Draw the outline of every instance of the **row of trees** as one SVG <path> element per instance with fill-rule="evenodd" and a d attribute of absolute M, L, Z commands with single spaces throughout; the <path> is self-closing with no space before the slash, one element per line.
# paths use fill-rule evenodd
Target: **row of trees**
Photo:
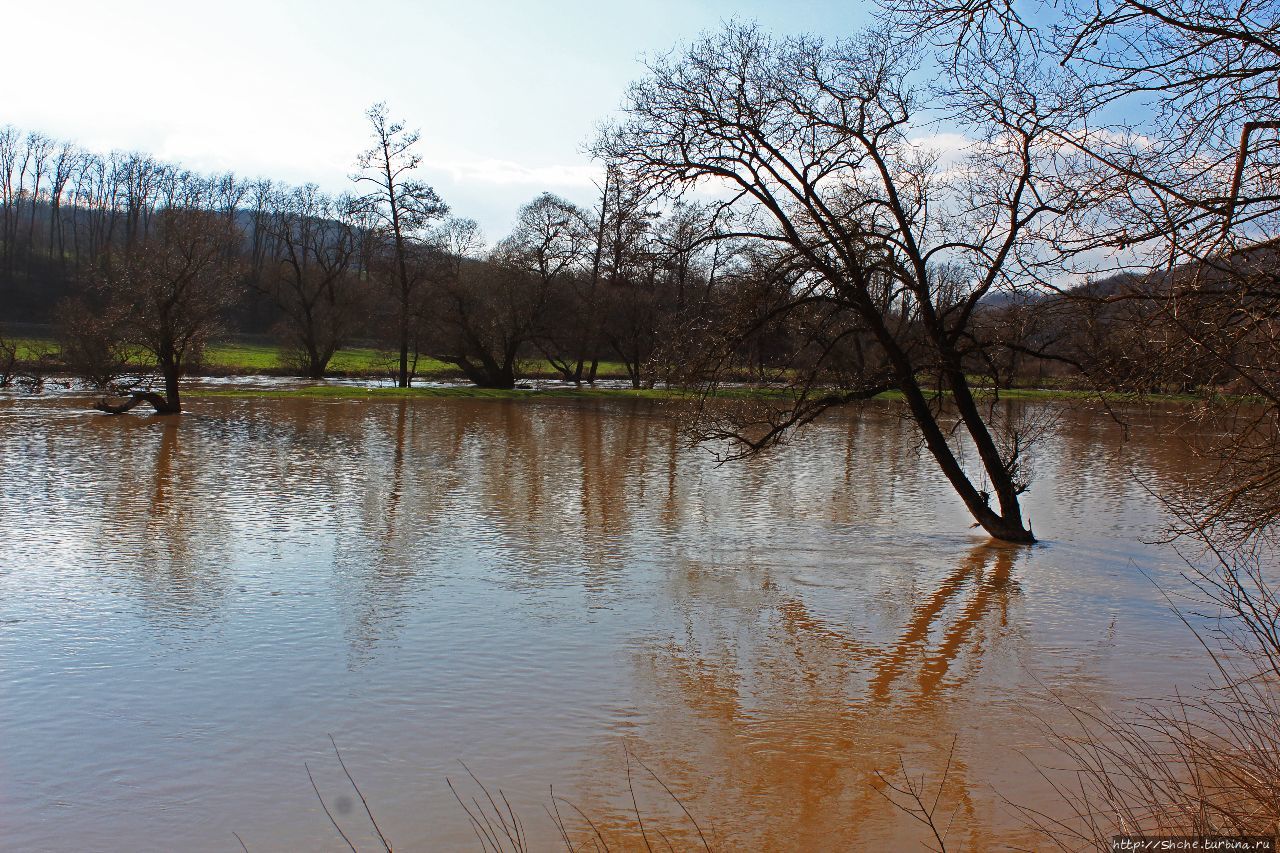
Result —
<path fill-rule="evenodd" d="M 1127 2 L 1066 9 L 1047 31 L 1026 24 L 1015 4 L 923 0 L 887 7 L 877 28 L 849 39 L 775 38 L 753 26 L 733 24 L 653 63 L 624 101 L 624 118 L 602 133 L 595 150 L 626 183 L 669 198 L 718 192 L 723 230 L 768 266 L 744 288 L 691 367 L 711 387 L 741 359 L 744 340 L 770 340 L 772 377 L 794 391 L 785 404 L 707 410 L 701 434 L 737 440 L 747 453 L 767 446 L 826 410 L 893 389 L 902 393 L 928 450 L 980 525 L 998 539 L 1030 541 L 1019 503 L 1029 429 L 1003 421 L 974 388 L 1030 359 L 1084 376 L 1094 388 L 1196 390 L 1230 384 L 1273 401 L 1267 431 L 1275 432 L 1276 225 L 1280 210 L 1277 76 L 1274 14 L 1267 9 Z M 969 141 L 947 161 L 916 140 L 922 128 L 942 121 Z M 1106 276 L 1107 267 L 1137 270 L 1075 287 L 1083 270 Z"/>
<path fill-rule="evenodd" d="M 62 330 L 62 358 L 73 370 L 102 384 L 138 370 L 137 356 L 143 353 L 164 379 L 164 397 L 137 396 L 172 412 L 180 408 L 176 379 L 196 361 L 209 337 L 230 331 L 273 330 L 301 374 L 320 378 L 337 350 L 355 340 L 376 340 L 393 352 L 397 384 L 407 387 L 422 355 L 450 362 L 477 385 L 512 387 L 526 358 L 544 358 L 566 381 L 594 382 L 602 359 L 621 361 L 635 386 L 655 380 L 658 344 L 680 325 L 695 325 L 710 313 L 717 285 L 735 263 L 735 248 L 714 242 L 714 211 L 698 205 L 676 205 L 660 216 L 653 199 L 608 170 L 591 211 L 547 193 L 522 208 L 513 232 L 489 250 L 471 220 L 453 217 L 435 191 L 418 177 L 417 133 L 392 120 L 379 104 L 367 113 L 374 144 L 358 156 L 352 192 L 334 197 L 311 185 L 296 187 L 223 175 L 203 175 L 139 154 L 101 156 L 7 127 L 0 137 L 0 209 L 5 237 L 0 243 L 0 303 L 8 320 L 54 320 Z"/>
<path fill-rule="evenodd" d="M 751 27 L 732 26 L 654 64 L 628 96 L 626 118 L 602 137 L 600 152 L 658 190 L 676 196 L 710 184 L 730 187 L 726 208 L 747 238 L 774 247 L 792 263 L 789 277 L 770 281 L 760 310 L 725 337 L 728 345 L 786 316 L 808 344 L 789 405 L 707 418 L 706 434 L 738 438 L 748 450 L 765 445 L 823 409 L 890 386 L 900 390 L 931 454 L 981 526 L 1002 540 L 1029 541 L 1018 503 L 1027 430 L 979 403 L 965 366 L 977 358 L 1004 370 L 1020 356 L 1060 364 L 1098 388 L 1128 390 L 1229 388 L 1250 396 L 1205 408 L 1211 438 L 1199 446 L 1220 459 L 1219 476 L 1184 495 L 1163 495 L 1201 551 L 1189 574 L 1205 605 L 1224 617 L 1202 638 L 1217 664 L 1211 697 L 1152 704 L 1131 716 L 1094 707 L 1073 710 L 1081 730 L 1062 734 L 1059 743 L 1076 766 L 1059 790 L 1075 817 L 1029 815 L 1063 849 L 1095 849 L 1117 833 L 1275 835 L 1280 819 L 1276 806 L 1277 652 L 1274 531 L 1280 512 L 1280 264 L 1280 19 L 1275 2 L 1132 0 L 1044 3 L 907 0 L 884 8 L 881 29 L 850 40 L 774 39 Z M 911 140 L 923 122 L 940 115 L 964 131 L 972 144 L 946 167 Z M 1073 274 L 1122 266 L 1131 270 L 1075 287 Z M 922 378 L 947 392 L 947 403 L 927 394 Z M 711 379 L 728 361 L 723 357 L 704 366 Z M 914 86 L 924 66 L 933 81 Z"/>
<path fill-rule="evenodd" d="M 197 201 L 209 211 L 223 211 L 242 232 L 238 263 L 223 269 L 228 290 L 225 326 L 251 329 L 266 317 L 286 344 L 301 373 L 322 376 L 334 351 L 351 340 L 385 329 L 388 348 L 398 350 L 397 380 L 405 385 L 419 352 L 449 359 L 479 384 L 511 385 L 523 357 L 541 356 L 569 381 L 593 381 L 601 357 L 621 361 L 635 384 L 653 381 L 673 365 L 687 365 L 692 344 L 716 327 L 727 346 L 723 366 L 740 374 L 748 367 L 759 377 L 791 376 L 812 354 L 806 324 L 769 305 L 769 287 L 789 287 L 788 278 L 800 268 L 779 247 L 734 231 L 724 208 L 705 204 L 665 206 L 666 216 L 657 216 L 652 186 L 629 179 L 619 167 L 609 168 L 595 209 L 588 211 L 548 194 L 525 207 L 511 236 L 485 254 L 473 224 L 445 216 L 446 208 L 429 187 L 412 179 L 416 136 L 386 119 L 385 109 L 369 114 L 376 142 L 361 158 L 363 195 L 328 196 L 314 188 L 239 181 L 233 175 L 199 176 L 139 155 L 100 158 L 36 135 L 5 134 L 6 159 L 13 163 L 2 209 L 10 236 L 4 243 L 9 275 L 3 286 L 11 316 L 25 289 L 28 300 L 86 293 L 101 284 L 103 257 L 134 250 L 173 205 Z M 1044 300 L 996 308 L 977 297 L 964 351 L 958 354 L 966 370 L 1006 384 L 1049 351 L 1037 319 L 1046 315 Z M 1110 363 L 1149 363 L 1128 348 L 1135 326 L 1078 316 L 1052 327 L 1070 330 L 1088 352 L 1116 352 Z M 740 325 L 768 315 L 766 327 L 745 335 L 720 321 L 734 317 Z M 83 311 L 59 310 L 77 333 L 85 328 Z M 75 344 L 68 348 L 80 357 L 104 348 Z M 951 259 L 946 273 L 959 280 L 964 274 Z M 55 180 L 45 180 L 55 150 Z"/>
<path fill-rule="evenodd" d="M 306 374 L 321 375 L 339 346 L 378 329 L 396 355 L 396 380 L 408 386 L 420 354 L 448 361 L 477 384 L 511 387 L 525 358 L 541 357 L 567 381 L 591 382 L 603 358 L 620 360 L 637 386 L 660 377 L 710 389 L 745 372 L 791 389 L 788 397 L 737 408 L 706 407 L 695 429 L 701 436 L 734 439 L 746 453 L 765 448 L 827 410 L 895 389 L 902 393 L 926 446 L 979 525 L 1000 539 L 1030 541 L 1019 503 L 1028 430 L 988 406 L 981 388 L 1009 381 L 1029 365 L 1082 374 L 1096 387 L 1145 390 L 1239 384 L 1272 395 L 1273 262 L 1277 204 L 1275 122 L 1251 117 L 1276 107 L 1271 37 L 1254 21 L 1232 27 L 1208 9 L 1080 8 L 1040 33 L 1006 4 L 949 6 L 946 0 L 921 0 L 884 9 L 882 26 L 850 39 L 774 38 L 752 26 L 730 25 L 654 62 L 594 146 L 605 172 L 593 210 L 545 194 L 524 207 L 511 234 L 486 251 L 473 222 L 456 218 L 418 174 L 417 137 L 378 105 L 368 112 L 373 145 L 358 157 L 352 193 L 335 199 L 316 190 L 198 175 L 136 155 L 101 158 L 9 131 L 0 142 L 4 285 L 62 268 L 77 301 L 63 311 L 72 356 L 91 363 L 146 350 L 166 380 L 162 409 L 177 410 L 177 377 L 228 316 L 270 315 Z M 970 142 L 946 162 L 916 138 L 922 126 L 944 119 Z M 1099 252 L 1123 256 L 1138 272 L 1066 289 L 1083 268 L 1098 269 Z M 1147 98 L 1142 129 L 1107 120 L 1135 98 Z M 1135 66 L 1122 46 L 1146 38 L 1151 59 Z"/>

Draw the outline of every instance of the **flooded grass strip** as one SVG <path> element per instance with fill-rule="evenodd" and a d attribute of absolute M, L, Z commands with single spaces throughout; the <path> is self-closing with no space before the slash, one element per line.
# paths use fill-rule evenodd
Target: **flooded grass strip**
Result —
<path fill-rule="evenodd" d="M 497 389 L 474 386 L 362 387 L 347 385 L 318 385 L 299 388 L 239 388 L 193 389 L 185 393 L 192 398 L 238 398 L 271 399 L 320 398 L 339 400 L 426 398 L 448 398 L 522 400 L 557 398 L 605 399 L 694 400 L 704 396 L 702 390 L 687 388 L 628 388 L 558 387 Z M 1096 391 L 1060 389 L 1007 389 L 998 391 L 999 399 L 1052 401 L 1057 400 L 1106 401 L 1110 404 L 1187 404 L 1204 400 L 1193 395 L 1162 395 L 1102 394 Z M 706 396 L 723 400 L 774 399 L 792 399 L 794 391 L 783 387 L 749 386 L 721 388 Z M 902 395 L 897 390 L 876 395 L 876 400 L 902 400 Z M 977 388 L 977 395 L 988 398 L 997 392 Z"/>
<path fill-rule="evenodd" d="M 348 400 L 423 398 L 449 398 L 515 400 L 559 398 L 602 399 L 690 400 L 700 398 L 700 392 L 689 389 L 642 389 L 571 387 L 496 389 L 467 386 L 398 388 L 394 387 L 355 387 L 343 385 L 284 389 L 200 389 L 187 392 L 191 398 L 239 398 L 272 399 L 318 398 Z M 783 397 L 787 394 L 783 389 L 763 388 L 731 388 L 716 391 L 715 398 L 730 399 Z"/>

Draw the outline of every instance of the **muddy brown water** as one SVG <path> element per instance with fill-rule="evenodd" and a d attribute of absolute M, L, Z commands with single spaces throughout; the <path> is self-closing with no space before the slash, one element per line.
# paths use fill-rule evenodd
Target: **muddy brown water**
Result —
<path fill-rule="evenodd" d="M 640 401 L 427 399 L 386 401 L 192 399 L 181 418 L 102 417 L 69 396 L 0 400 L 0 848 L 28 850 L 238 850 L 266 851 L 344 849 L 312 790 L 305 763 L 341 825 L 363 850 L 377 843 L 329 745 L 332 734 L 389 840 L 405 851 L 479 848 L 447 779 L 472 807 L 484 797 L 460 762 L 517 811 L 532 849 L 556 849 L 551 787 L 570 828 L 583 829 L 574 806 L 622 848 L 642 844 L 631 789 L 653 844 L 662 831 L 678 850 L 701 842 L 656 775 L 688 809 L 714 847 L 758 850 L 899 849 L 922 839 L 921 828 L 877 793 L 878 775 L 908 770 L 935 783 L 956 744 L 941 813 L 953 818 L 950 841 L 981 850 L 1007 843 L 1036 846 L 1007 802 L 1054 809 L 1032 762 L 1051 762 L 1038 721 L 1064 722 L 1050 691 L 1111 705 L 1201 683 L 1207 665 L 1157 589 L 1180 589 L 1180 556 L 1155 540 L 1166 521 L 1148 491 L 1200 473 L 1175 433 L 1186 413 L 1170 406 L 1127 411 L 1128 435 L 1103 412 L 1051 403 L 1029 407 L 1059 418 L 1040 448 L 1027 507 L 1041 544 L 1027 549 L 996 545 L 976 533 L 891 403 L 825 419 L 768 457 L 718 466 L 706 450 L 686 447 L 663 405 Z"/>

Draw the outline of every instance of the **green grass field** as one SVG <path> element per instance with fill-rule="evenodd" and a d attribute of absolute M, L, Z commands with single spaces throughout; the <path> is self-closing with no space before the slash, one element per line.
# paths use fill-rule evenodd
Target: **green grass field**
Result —
<path fill-rule="evenodd" d="M 206 370 L 220 370 L 241 373 L 286 371 L 290 368 L 279 347 L 261 344 L 221 343 L 211 345 L 206 349 L 204 360 Z M 336 375 L 390 375 L 398 368 L 398 354 L 367 348 L 351 348 L 338 351 L 330 362 L 329 372 Z M 425 378 L 460 375 L 460 370 L 454 365 L 428 357 L 419 357 L 416 364 L 416 375 Z M 524 375 L 549 378 L 557 373 L 548 361 L 541 359 L 523 361 Z M 627 374 L 621 363 L 601 362 L 598 371 L 598 378 L 624 378 Z"/>
<path fill-rule="evenodd" d="M 371 389 L 348 386 L 325 386 L 290 390 L 226 390 L 195 392 L 198 396 L 313 397 L 360 399 L 391 397 L 459 397 L 509 399 L 540 397 L 629 397 L 637 399 L 677 399 L 692 396 L 692 392 L 679 390 L 575 388 L 531 390 L 501 390 L 467 387 L 451 388 Z M 294 373 L 277 345 L 225 341 L 207 346 L 202 374 L 266 374 L 289 375 Z M 395 372 L 395 355 L 371 348 L 352 348 L 339 351 L 330 362 L 330 374 L 354 376 L 388 376 Z M 999 397 L 1011 400 L 1084 400 L 1100 398 L 1098 392 L 1065 388 L 1001 389 Z M 48 356 L 57 357 L 58 345 L 49 338 L 17 338 L 9 341 L 16 345 L 18 361 L 34 362 Z M 416 375 L 424 380 L 462 377 L 455 366 L 434 359 L 420 358 Z M 1119 402 L 1182 403 L 1204 399 L 1196 395 L 1154 394 L 1145 395 L 1107 394 L 1106 399 Z M 717 396 L 728 399 L 786 397 L 784 389 L 740 387 L 722 389 Z M 554 378 L 557 374 L 546 360 L 525 361 L 523 375 L 529 378 Z M 607 379 L 627 378 L 624 366 L 616 362 L 600 362 L 597 378 Z M 894 391 L 879 395 L 879 399 L 900 399 L 901 393 Z M 981 397 L 991 393 L 975 387 Z"/>
<path fill-rule="evenodd" d="M 203 373 L 262 373 L 289 374 L 292 370 L 280 347 L 269 344 L 234 342 L 221 342 L 208 345 L 204 354 Z M 396 354 L 365 347 L 344 349 L 335 354 L 329 365 L 329 373 L 336 375 L 388 375 L 395 372 L 398 363 Z M 45 338 L 15 338 L 18 361 L 35 361 L 47 354 L 57 355 L 57 341 Z M 453 365 L 423 356 L 417 361 L 416 375 L 425 378 L 460 376 L 460 371 Z M 524 362 L 524 374 L 535 377 L 553 377 L 556 372 L 548 361 L 537 359 Z M 626 378 L 626 371 L 622 364 L 615 362 L 600 362 L 597 378 Z"/>
<path fill-rule="evenodd" d="M 277 372 L 289 370 L 290 366 L 279 347 L 274 345 L 225 342 L 208 345 L 204 354 L 204 364 L 206 368 L 236 372 Z M 389 364 L 386 356 L 371 348 L 354 348 L 339 351 L 330 362 L 330 370 L 335 373 L 363 373 L 378 372 Z M 420 365 L 425 373 L 440 372 L 448 368 L 445 363 L 429 360 Z"/>
<path fill-rule="evenodd" d="M 290 367 L 280 348 L 272 345 L 227 342 L 210 345 L 205 351 L 204 369 L 211 372 L 253 373 L 257 372 L 278 373 L 290 371 Z M 398 355 L 370 348 L 350 348 L 337 351 L 329 365 L 329 372 L 334 375 L 390 375 L 397 371 Z M 454 365 L 428 357 L 419 357 L 416 366 L 416 375 L 423 378 L 460 376 L 460 370 Z M 550 362 L 540 359 L 523 362 L 524 375 L 536 377 L 553 377 L 556 373 Z M 598 372 L 598 378 L 622 378 L 626 376 L 625 368 L 618 362 L 601 362 Z"/>
<path fill-rule="evenodd" d="M 16 346 L 16 358 L 20 361 L 34 361 L 40 359 L 45 353 L 57 353 L 57 344 L 52 340 L 36 338 L 18 338 L 8 341 Z"/>

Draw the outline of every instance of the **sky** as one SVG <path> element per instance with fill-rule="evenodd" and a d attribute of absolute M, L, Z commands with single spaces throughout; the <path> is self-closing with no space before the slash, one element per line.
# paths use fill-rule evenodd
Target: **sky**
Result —
<path fill-rule="evenodd" d="M 754 20 L 777 34 L 808 32 L 836 36 L 854 33 L 869 21 L 870 4 L 851 2 L 730 2 L 726 0 L 656 0 L 642 3 L 365 0 L 361 2 L 246 0 L 145 2 L 139 0 L 6 3 L 6 66 L 26 73 L 0 81 L 0 123 L 75 141 L 94 151 L 138 150 L 202 171 L 227 171 L 296 183 L 313 182 L 332 192 L 346 191 L 357 153 L 369 143 L 365 109 L 385 100 L 393 116 L 422 131 L 423 175 L 458 215 L 477 219 L 490 242 L 508 233 L 520 205 L 547 190 L 589 206 L 598 169 L 585 150 L 599 123 L 614 114 L 630 82 L 644 75 L 643 57 L 664 52 L 730 19 Z"/>

